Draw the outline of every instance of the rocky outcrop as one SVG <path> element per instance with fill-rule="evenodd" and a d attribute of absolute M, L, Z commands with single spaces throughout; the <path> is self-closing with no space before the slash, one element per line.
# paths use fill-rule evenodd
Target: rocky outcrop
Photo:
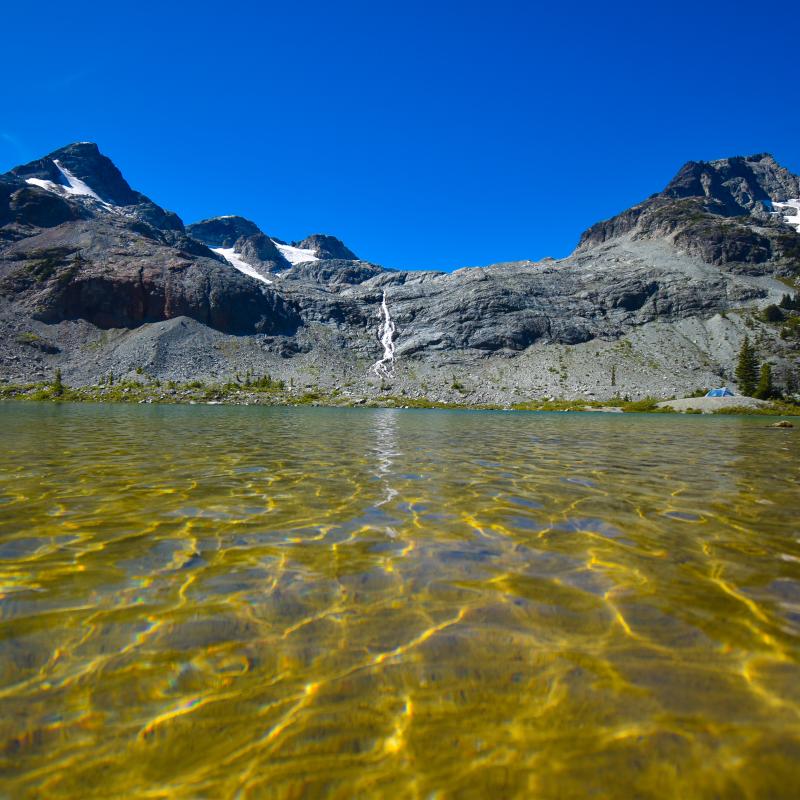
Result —
<path fill-rule="evenodd" d="M 291 266 L 281 254 L 271 239 L 261 232 L 254 235 L 240 238 L 234 245 L 234 251 L 242 256 L 245 261 L 252 265 L 262 267 L 261 272 L 278 272 L 287 269 Z"/>
<path fill-rule="evenodd" d="M 302 322 L 296 312 L 276 291 L 251 280 L 221 262 L 180 252 L 173 247 L 141 237 L 106 221 L 90 220 L 78 224 L 50 229 L 16 243 L 0 254 L 0 294 L 12 299 L 35 319 L 51 323 L 72 319 L 83 319 L 101 328 L 133 327 L 179 316 L 187 316 L 224 332 L 236 334 L 273 333 L 293 333 Z M 122 240 L 127 246 L 119 250 Z"/>
<path fill-rule="evenodd" d="M 0 176 L 0 295 L 33 319 L 51 323 L 80 319 L 104 329 L 134 327 L 184 315 L 229 334 L 291 334 L 302 324 L 296 310 L 278 293 L 230 268 L 226 261 L 195 238 L 188 236 L 180 219 L 130 188 L 117 168 L 91 144 L 79 142 Z M 256 230 L 254 246 L 261 253 L 274 246 Z"/>
<path fill-rule="evenodd" d="M 22 238 L 37 228 L 46 228 L 58 226 L 66 222 L 87 218 L 89 214 L 77 204 L 71 203 L 61 197 L 37 187 L 4 181 L 0 181 L 0 224 L 2 228 L 0 241 Z"/>
<path fill-rule="evenodd" d="M 328 259 L 299 264 L 294 266 L 282 276 L 285 281 L 299 281 L 325 285 L 331 289 L 336 290 L 344 286 L 360 284 L 372 278 L 389 271 L 385 268 L 360 261 L 333 259 Z"/>

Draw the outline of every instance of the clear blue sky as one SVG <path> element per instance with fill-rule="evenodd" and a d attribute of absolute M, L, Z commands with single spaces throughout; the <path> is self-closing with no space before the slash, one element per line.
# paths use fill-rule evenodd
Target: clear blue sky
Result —
<path fill-rule="evenodd" d="M 4 4 L 0 96 L 0 172 L 75 140 L 93 140 L 116 162 L 132 185 L 187 221 L 234 212 L 252 218 L 268 233 L 289 240 L 320 231 L 337 235 L 362 257 L 388 266 L 444 269 L 516 259 L 567 255 L 582 230 L 659 190 L 685 161 L 769 151 L 794 172 L 800 172 L 800 90 L 797 48 L 798 18 L 791 4 L 721 2 L 551 3 L 491 1 L 429 2 L 182 2 L 90 3 L 78 1 Z"/>

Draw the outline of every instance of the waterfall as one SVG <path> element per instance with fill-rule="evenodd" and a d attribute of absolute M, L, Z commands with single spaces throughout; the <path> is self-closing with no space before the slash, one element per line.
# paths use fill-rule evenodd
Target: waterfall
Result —
<path fill-rule="evenodd" d="M 391 317 L 387 303 L 386 294 L 384 289 L 381 305 L 381 314 L 382 320 L 378 332 L 379 341 L 383 347 L 383 357 L 372 366 L 372 370 L 377 377 L 384 378 L 393 378 L 394 370 L 395 348 L 393 340 L 396 328 L 394 322 Z"/>

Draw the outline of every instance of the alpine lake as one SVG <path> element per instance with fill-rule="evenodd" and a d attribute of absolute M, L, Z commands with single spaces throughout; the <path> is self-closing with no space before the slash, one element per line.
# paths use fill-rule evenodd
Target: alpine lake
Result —
<path fill-rule="evenodd" d="M 759 798 L 800 798 L 800 432 L 770 429 L 765 417 L 83 404 L 5 402 L 0 414 L 0 798 Z"/>

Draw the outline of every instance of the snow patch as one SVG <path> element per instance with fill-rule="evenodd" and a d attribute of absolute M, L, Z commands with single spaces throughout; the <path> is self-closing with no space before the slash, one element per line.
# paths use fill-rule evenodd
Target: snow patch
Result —
<path fill-rule="evenodd" d="M 64 182 L 58 184 L 52 181 L 34 178 L 30 178 L 26 179 L 26 183 L 63 196 L 71 195 L 88 197 L 107 207 L 110 205 L 107 202 L 103 201 L 91 187 L 72 173 L 66 168 L 55 158 L 52 162 L 60 172 Z"/>
<path fill-rule="evenodd" d="M 61 164 L 58 160 L 53 160 L 54 165 L 59 169 L 67 184 L 64 188 L 68 194 L 87 196 L 92 198 L 104 204 L 104 202 L 85 182 L 78 178 Z"/>
<path fill-rule="evenodd" d="M 800 233 L 800 198 L 795 199 L 789 199 L 786 203 L 772 201 L 772 205 L 777 215 L 782 217 L 783 222 L 793 227 Z M 795 214 L 787 214 L 783 212 L 787 209 L 793 209 Z"/>
<path fill-rule="evenodd" d="M 223 256 L 229 264 L 244 274 L 250 277 L 269 285 L 273 282 L 267 279 L 259 273 L 250 265 L 241 258 L 240 254 L 236 253 L 233 248 L 211 248 L 213 252 Z"/>
<path fill-rule="evenodd" d="M 56 184 L 52 181 L 34 178 L 27 178 L 25 181 L 26 183 L 46 190 L 58 194 L 65 194 L 66 187 Z"/>
<path fill-rule="evenodd" d="M 281 244 L 272 240 L 276 247 L 287 261 L 294 265 L 296 264 L 320 260 L 313 250 L 294 247 L 289 245 Z"/>

